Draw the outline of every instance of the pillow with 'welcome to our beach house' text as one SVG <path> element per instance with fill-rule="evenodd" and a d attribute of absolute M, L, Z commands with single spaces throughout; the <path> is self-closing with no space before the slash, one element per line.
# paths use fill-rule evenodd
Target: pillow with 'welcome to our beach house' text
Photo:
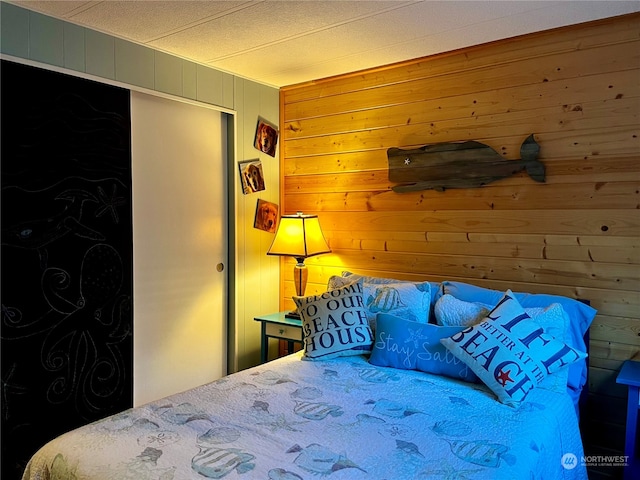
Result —
<path fill-rule="evenodd" d="M 363 287 L 362 280 L 358 282 L 317 295 L 302 297 L 294 296 L 293 299 L 301 316 L 304 341 L 304 348 L 303 359 L 312 360 L 326 359 L 342 356 L 357 355 L 371 352 L 373 340 L 363 299 Z"/>

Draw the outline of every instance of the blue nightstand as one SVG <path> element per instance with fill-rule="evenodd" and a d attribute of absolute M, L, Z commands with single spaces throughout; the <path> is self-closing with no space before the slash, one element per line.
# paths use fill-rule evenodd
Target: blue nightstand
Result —
<path fill-rule="evenodd" d="M 640 362 L 636 361 L 628 360 L 624 363 L 617 377 L 617 383 L 627 385 L 628 389 L 627 414 L 625 445 L 625 454 L 629 459 L 624 475 L 625 480 L 636 479 L 640 478 L 640 462 L 636 455 L 638 411 L 640 407 Z"/>
<path fill-rule="evenodd" d="M 293 352 L 293 342 L 302 343 L 303 339 L 302 327 L 302 323 L 300 319 L 289 318 L 285 317 L 288 312 L 279 312 L 257 317 L 253 320 L 261 322 L 261 360 L 263 364 L 268 361 L 268 350 L 269 338 L 274 338 L 288 341 L 289 345 L 288 351 Z"/>

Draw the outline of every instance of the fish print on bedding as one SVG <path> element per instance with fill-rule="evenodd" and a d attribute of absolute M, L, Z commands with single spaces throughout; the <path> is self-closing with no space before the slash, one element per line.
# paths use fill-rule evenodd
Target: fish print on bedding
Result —
<path fill-rule="evenodd" d="M 30 460 L 23 480 L 58 478 L 93 480 L 128 480 L 239 479 L 243 480 L 358 479 L 587 479 L 584 467 L 564 468 L 561 463 L 563 454 L 583 455 L 573 403 L 569 396 L 541 389 L 533 390 L 518 410 L 502 404 L 482 384 L 473 384 L 416 371 L 373 367 L 364 356 L 344 357 L 316 362 L 302 362 L 298 353 L 197 388 L 129 410 L 70 432 L 47 444 Z"/>

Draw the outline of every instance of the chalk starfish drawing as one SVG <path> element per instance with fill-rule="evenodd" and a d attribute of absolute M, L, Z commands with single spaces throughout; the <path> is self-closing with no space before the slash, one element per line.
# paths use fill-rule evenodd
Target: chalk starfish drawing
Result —
<path fill-rule="evenodd" d="M 102 187 L 98 186 L 98 191 L 99 203 L 102 205 L 96 210 L 95 217 L 100 217 L 109 212 L 115 224 L 119 223 L 119 216 L 116 208 L 124 206 L 128 203 L 124 197 L 117 196 L 117 185 L 113 183 L 111 196 L 108 196 Z"/>

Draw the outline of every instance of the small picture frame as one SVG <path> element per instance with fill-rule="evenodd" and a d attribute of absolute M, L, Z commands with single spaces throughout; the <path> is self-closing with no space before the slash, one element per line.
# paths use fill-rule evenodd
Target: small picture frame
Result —
<path fill-rule="evenodd" d="M 258 198 L 254 222 L 254 228 L 260 229 L 270 233 L 275 233 L 277 225 L 279 208 L 277 204 L 264 200 Z"/>
<path fill-rule="evenodd" d="M 254 147 L 265 154 L 275 157 L 279 133 L 275 125 L 272 124 L 261 118 L 259 118 L 257 126 L 254 144 Z"/>
<path fill-rule="evenodd" d="M 262 164 L 259 159 L 254 159 L 252 160 L 242 161 L 238 163 L 240 176 L 244 195 L 249 194 L 265 190 L 265 185 Z"/>

